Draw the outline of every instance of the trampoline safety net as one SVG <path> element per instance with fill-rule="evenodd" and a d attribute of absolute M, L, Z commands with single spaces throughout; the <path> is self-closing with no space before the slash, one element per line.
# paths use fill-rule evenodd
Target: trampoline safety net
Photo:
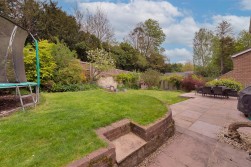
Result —
<path fill-rule="evenodd" d="M 25 41 L 28 35 L 28 32 L 20 27 L 11 22 L 3 17 L 0 17 L 0 83 L 14 83 L 27 82 L 23 58 L 23 49 Z"/>

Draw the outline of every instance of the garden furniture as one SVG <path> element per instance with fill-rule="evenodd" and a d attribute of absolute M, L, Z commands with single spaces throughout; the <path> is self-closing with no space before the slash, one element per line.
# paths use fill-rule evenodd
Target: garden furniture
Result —
<path fill-rule="evenodd" d="M 205 95 L 203 96 L 208 95 L 212 95 L 213 94 L 212 89 L 211 87 L 203 87 L 202 90 L 202 95 Z"/>

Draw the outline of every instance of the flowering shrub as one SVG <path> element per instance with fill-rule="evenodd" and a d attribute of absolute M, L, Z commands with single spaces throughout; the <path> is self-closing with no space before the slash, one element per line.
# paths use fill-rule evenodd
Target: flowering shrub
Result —
<path fill-rule="evenodd" d="M 205 84 L 205 82 L 203 78 L 196 75 L 189 75 L 189 76 L 184 78 L 182 81 L 182 86 L 185 91 L 190 91 L 195 89 L 195 85 L 200 86 L 204 86 Z"/>

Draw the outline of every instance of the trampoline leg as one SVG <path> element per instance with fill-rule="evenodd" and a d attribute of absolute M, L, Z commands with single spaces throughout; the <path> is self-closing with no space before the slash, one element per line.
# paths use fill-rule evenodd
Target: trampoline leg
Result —
<path fill-rule="evenodd" d="M 24 106 L 21 94 L 19 87 L 16 87 L 19 97 L 20 101 L 23 111 L 24 111 Z"/>
<path fill-rule="evenodd" d="M 35 88 L 36 99 L 36 103 L 39 103 L 39 87 L 37 85 Z"/>
<path fill-rule="evenodd" d="M 34 107 L 36 106 L 36 101 L 33 95 L 32 89 L 30 85 L 29 86 L 30 96 L 31 96 L 33 101 Z"/>

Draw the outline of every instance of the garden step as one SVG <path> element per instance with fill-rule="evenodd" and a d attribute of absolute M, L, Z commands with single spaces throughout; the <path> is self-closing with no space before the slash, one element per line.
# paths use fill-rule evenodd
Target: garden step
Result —
<path fill-rule="evenodd" d="M 121 162 L 130 155 L 139 149 L 146 144 L 146 143 L 147 142 L 133 133 L 131 132 L 118 138 L 112 141 L 112 142 L 115 146 L 116 157 L 116 161 L 119 163 Z"/>

